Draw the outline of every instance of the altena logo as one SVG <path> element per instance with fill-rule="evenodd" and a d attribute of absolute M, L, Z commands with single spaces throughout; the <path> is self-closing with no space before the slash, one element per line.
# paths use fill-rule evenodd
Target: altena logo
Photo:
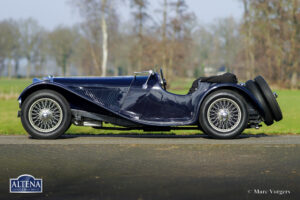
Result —
<path fill-rule="evenodd" d="M 28 174 L 24 174 L 22 175 L 21 175 L 17 178 L 11 178 L 10 181 L 10 193 L 42 193 L 42 179 L 35 178 L 34 176 Z"/>

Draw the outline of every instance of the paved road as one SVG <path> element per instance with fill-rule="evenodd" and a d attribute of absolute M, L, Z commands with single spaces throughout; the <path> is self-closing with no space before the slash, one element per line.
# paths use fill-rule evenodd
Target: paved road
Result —
<path fill-rule="evenodd" d="M 145 134 L 141 135 L 65 135 L 61 138 L 56 140 L 42 140 L 32 139 L 27 136 L 8 136 L 0 135 L 0 144 L 63 144 L 67 145 L 72 144 L 171 144 L 187 144 L 185 145 L 194 144 L 256 144 L 300 144 L 300 136 L 296 135 L 271 135 L 273 136 L 263 134 L 257 135 L 243 135 L 237 139 L 227 140 L 218 140 L 209 138 L 204 135 L 162 135 Z"/>
<path fill-rule="evenodd" d="M 214 140 L 201 136 L 148 136 L 66 136 L 62 139 L 56 140 L 37 140 L 31 139 L 26 136 L 0 136 L 0 199 L 115 199 L 250 199 L 299 199 L 300 195 L 300 136 L 244 136 L 240 139 L 230 140 Z M 8 194 L 8 178 L 13 178 L 25 173 L 30 174 L 43 179 L 44 189 L 43 194 Z"/>

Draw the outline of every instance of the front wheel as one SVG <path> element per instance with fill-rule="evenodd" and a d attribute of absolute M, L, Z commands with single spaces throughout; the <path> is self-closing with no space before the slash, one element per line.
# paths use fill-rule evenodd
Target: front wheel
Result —
<path fill-rule="evenodd" d="M 241 134 L 246 127 L 248 122 L 248 112 L 246 104 L 242 96 L 235 92 L 230 90 L 220 90 L 215 92 L 214 92 L 207 97 L 205 99 L 201 106 L 200 111 L 199 118 L 199 122 L 205 133 L 214 138 L 223 139 L 227 139 L 234 138 Z"/>
<path fill-rule="evenodd" d="M 21 109 L 21 121 L 24 128 L 33 138 L 42 139 L 53 139 L 57 138 L 63 134 L 70 126 L 71 122 L 71 113 L 69 105 L 65 98 L 60 94 L 54 91 L 50 90 L 41 90 L 31 94 L 24 102 Z"/>

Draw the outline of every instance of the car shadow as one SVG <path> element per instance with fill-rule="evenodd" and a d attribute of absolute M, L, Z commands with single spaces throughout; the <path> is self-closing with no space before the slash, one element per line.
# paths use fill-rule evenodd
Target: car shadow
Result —
<path fill-rule="evenodd" d="M 97 137 L 99 138 L 104 137 L 108 137 L 123 138 L 121 137 L 128 138 L 156 138 L 165 139 L 163 138 L 170 139 L 193 138 L 214 139 L 204 134 L 197 134 L 185 135 L 167 134 L 169 133 L 163 134 L 142 134 L 138 133 L 122 134 L 75 134 L 69 133 L 61 136 L 59 139 L 68 139 L 84 137 Z M 263 133 L 259 134 L 243 134 L 236 138 L 234 139 L 242 139 L 253 138 L 268 137 L 272 137 L 272 135 L 268 135 Z"/>

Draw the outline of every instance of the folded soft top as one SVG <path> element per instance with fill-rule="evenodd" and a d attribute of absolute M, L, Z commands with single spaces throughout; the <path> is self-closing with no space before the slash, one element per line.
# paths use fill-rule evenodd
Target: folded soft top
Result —
<path fill-rule="evenodd" d="M 201 77 L 197 79 L 193 82 L 192 86 L 189 91 L 188 94 L 190 94 L 197 90 L 199 81 L 201 82 L 216 83 L 237 83 L 238 81 L 237 76 L 231 73 L 224 73 L 224 74 L 216 76 L 202 77 Z"/>

